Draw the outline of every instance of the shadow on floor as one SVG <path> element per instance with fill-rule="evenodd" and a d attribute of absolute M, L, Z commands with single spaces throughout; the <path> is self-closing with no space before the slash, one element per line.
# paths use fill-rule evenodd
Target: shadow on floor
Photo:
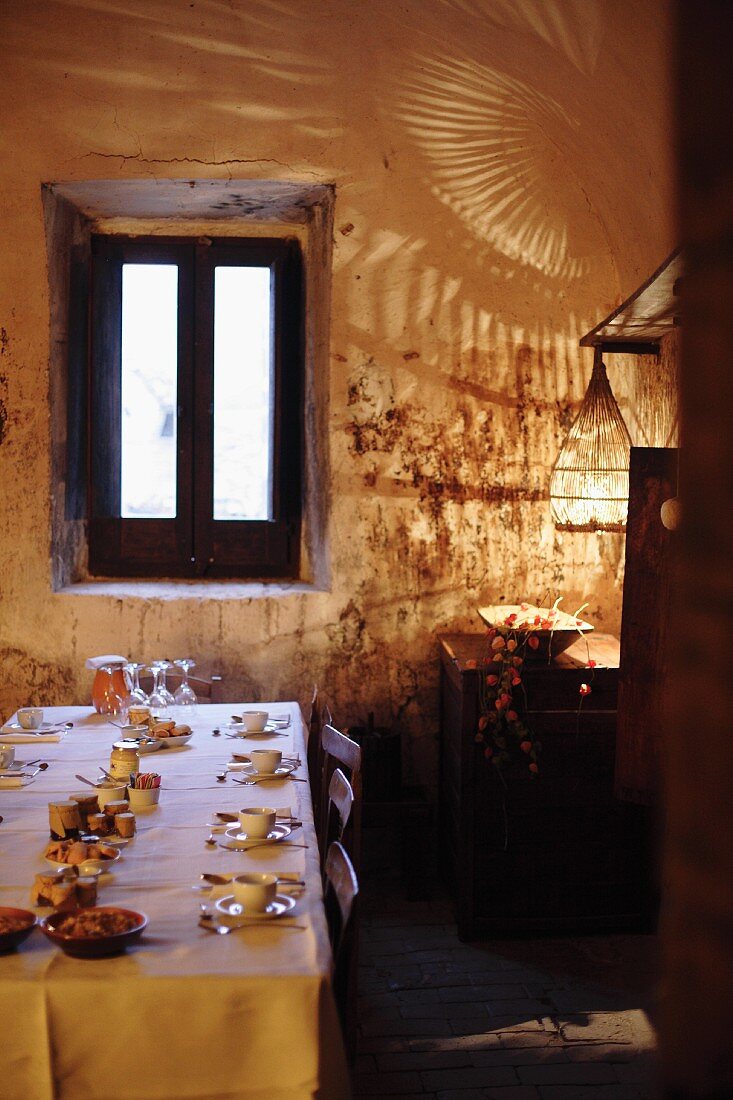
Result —
<path fill-rule="evenodd" d="M 403 861 L 394 867 L 394 847 L 366 831 L 362 894 L 362 922 L 360 952 L 359 1041 L 355 1088 L 359 1097 L 419 1097 L 435 1100 L 637 1100 L 654 1096 L 655 1040 L 649 1017 L 656 977 L 656 937 L 643 935 L 607 935 L 462 943 L 457 936 L 451 902 L 438 880 L 432 860 L 425 860 L 420 900 L 408 900 Z M 415 893 L 414 874 L 410 875 L 410 895 Z"/>

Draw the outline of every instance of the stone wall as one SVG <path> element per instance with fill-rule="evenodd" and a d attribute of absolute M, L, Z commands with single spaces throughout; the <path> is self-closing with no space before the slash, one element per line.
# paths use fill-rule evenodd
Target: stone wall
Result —
<path fill-rule="evenodd" d="M 554 532 L 547 503 L 550 468 L 588 382 L 593 357 L 577 341 L 672 251 L 665 0 L 423 0 L 419 3 L 270 0 L 9 0 L 4 6 L 4 154 L 0 160 L 2 255 L 0 262 L 0 712 L 25 702 L 86 701 L 90 690 L 83 657 L 112 650 L 142 659 L 189 654 L 224 674 L 232 698 L 307 698 L 316 680 L 330 697 L 339 724 L 357 720 L 373 709 L 379 723 L 398 721 L 408 733 L 406 767 L 413 776 L 434 781 L 437 696 L 436 631 L 477 627 L 476 604 L 563 593 L 568 610 L 588 601 L 587 617 L 603 630 L 619 629 L 624 537 Z M 171 585 L 87 586 L 53 591 L 51 561 L 52 474 L 50 301 L 41 194 L 44 181 L 238 178 L 336 185 L 328 407 L 328 584 L 317 589 Z M 670 399 L 670 373 L 639 383 L 643 363 L 615 358 L 608 372 L 636 441 L 646 442 L 649 417 Z"/>

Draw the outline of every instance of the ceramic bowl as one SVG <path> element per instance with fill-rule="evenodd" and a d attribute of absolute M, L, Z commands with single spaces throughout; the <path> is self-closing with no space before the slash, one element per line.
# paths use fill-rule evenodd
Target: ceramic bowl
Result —
<path fill-rule="evenodd" d="M 78 958 L 95 958 L 119 954 L 139 939 L 147 924 L 147 918 L 144 914 L 123 908 L 108 906 L 96 906 L 77 911 L 86 914 L 102 913 L 107 912 L 121 914 L 128 918 L 129 926 L 126 931 L 99 936 L 68 934 L 56 928 L 69 913 L 56 912 L 43 919 L 40 923 L 41 930 L 47 938 L 68 955 Z"/>
<path fill-rule="evenodd" d="M 545 661 L 556 657 L 595 628 L 590 624 L 558 610 L 554 612 L 553 624 L 552 628 L 541 628 L 533 623 L 534 617 L 539 616 L 542 621 L 547 621 L 553 609 L 526 605 L 498 605 L 478 608 L 478 614 L 489 627 L 504 624 L 510 615 L 516 615 L 514 628 L 521 644 L 523 635 L 530 634 L 537 638 L 538 643 L 537 648 L 525 647 L 523 654 L 525 660 L 533 661 L 544 658 Z M 523 624 L 527 624 L 526 629 L 522 630 Z"/>
<path fill-rule="evenodd" d="M 104 810 L 105 806 L 110 802 L 122 800 L 126 798 L 126 785 L 112 786 L 97 785 L 95 789 L 100 810 Z"/>
<path fill-rule="evenodd" d="M 127 797 L 129 801 L 131 811 L 136 814 L 142 812 L 154 809 L 158 804 L 160 798 L 161 788 L 154 788 L 144 789 L 128 788 Z"/>
<path fill-rule="evenodd" d="M 121 853 L 118 849 L 113 856 L 96 859 L 92 857 L 84 862 L 98 864 L 103 869 L 110 869 L 121 858 Z M 74 865 L 53 860 L 45 856 L 46 863 L 55 869 L 61 869 L 73 872 Z"/>
<path fill-rule="evenodd" d="M 18 927 L 6 932 L 0 932 L 0 955 L 14 950 L 30 935 L 37 923 L 37 916 L 30 911 L 24 909 L 2 906 L 0 910 L 0 917 L 6 917 L 18 922 Z"/>

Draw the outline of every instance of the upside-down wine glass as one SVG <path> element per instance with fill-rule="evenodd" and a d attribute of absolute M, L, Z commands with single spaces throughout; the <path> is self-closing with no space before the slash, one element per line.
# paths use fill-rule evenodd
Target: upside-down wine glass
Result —
<path fill-rule="evenodd" d="M 147 705 L 149 700 L 148 696 L 139 683 L 139 677 L 140 671 L 146 667 L 143 663 L 133 662 L 128 662 L 124 669 L 129 673 L 131 680 L 131 684 L 129 693 L 131 702 L 143 705 Z"/>
<path fill-rule="evenodd" d="M 159 714 L 166 713 L 172 701 L 172 697 L 164 684 L 164 677 L 168 666 L 168 662 L 154 661 L 148 667 L 153 675 L 153 687 L 148 700 L 151 711 L 155 711 Z"/>
<path fill-rule="evenodd" d="M 174 664 L 181 669 L 183 678 L 181 683 L 174 694 L 174 701 L 177 706 L 184 706 L 191 707 L 196 705 L 198 701 L 196 694 L 188 681 L 188 676 L 190 669 L 195 667 L 195 662 L 190 658 L 174 660 Z"/>

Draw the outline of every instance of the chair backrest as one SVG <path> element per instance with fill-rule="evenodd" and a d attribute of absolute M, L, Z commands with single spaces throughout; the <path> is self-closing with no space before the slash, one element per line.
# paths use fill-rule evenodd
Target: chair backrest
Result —
<path fill-rule="evenodd" d="M 329 786 L 328 797 L 328 810 L 326 822 L 325 847 L 327 852 L 332 841 L 339 841 L 348 852 L 351 845 L 351 839 L 353 832 L 352 810 L 354 801 L 354 795 L 351 785 L 341 769 L 337 767 L 333 772 Z"/>
<path fill-rule="evenodd" d="M 324 723 L 332 724 L 332 713 L 328 703 L 322 701 L 317 684 L 313 690 L 308 726 L 307 762 L 315 829 L 321 852 L 325 850 L 321 844 L 322 806 L 325 793 L 322 789 L 323 763 L 324 758 L 321 737 L 321 730 Z"/>
<path fill-rule="evenodd" d="M 343 846 L 338 842 L 333 842 L 328 849 L 325 864 L 326 881 L 324 899 L 334 963 L 333 984 L 335 998 L 340 1017 L 347 1055 L 353 1061 L 356 1047 L 357 961 L 357 907 L 359 887 L 355 870 Z"/>
<path fill-rule="evenodd" d="M 353 792 L 353 827 L 349 853 L 358 871 L 360 863 L 360 845 L 362 749 L 359 745 L 326 722 L 321 730 L 321 745 L 323 756 L 320 792 L 321 803 L 318 816 L 320 823 L 318 830 L 322 861 L 325 869 L 325 860 L 328 844 L 327 840 L 329 807 L 328 794 L 332 776 L 336 768 L 340 767 L 349 781 Z"/>
<path fill-rule="evenodd" d="M 327 722 L 322 726 L 321 741 L 324 754 L 335 762 L 331 770 L 338 764 L 342 765 L 344 769 L 348 769 L 352 783 L 355 777 L 361 773 L 362 751 L 360 745 Z M 330 783 L 330 771 L 328 777 Z"/>
<path fill-rule="evenodd" d="M 322 757 L 320 741 L 321 720 L 319 710 L 319 695 L 318 686 L 316 684 L 313 690 L 308 726 L 307 761 L 311 797 L 317 835 L 320 827 L 318 812 L 320 805 L 320 789 L 322 766 Z"/>

